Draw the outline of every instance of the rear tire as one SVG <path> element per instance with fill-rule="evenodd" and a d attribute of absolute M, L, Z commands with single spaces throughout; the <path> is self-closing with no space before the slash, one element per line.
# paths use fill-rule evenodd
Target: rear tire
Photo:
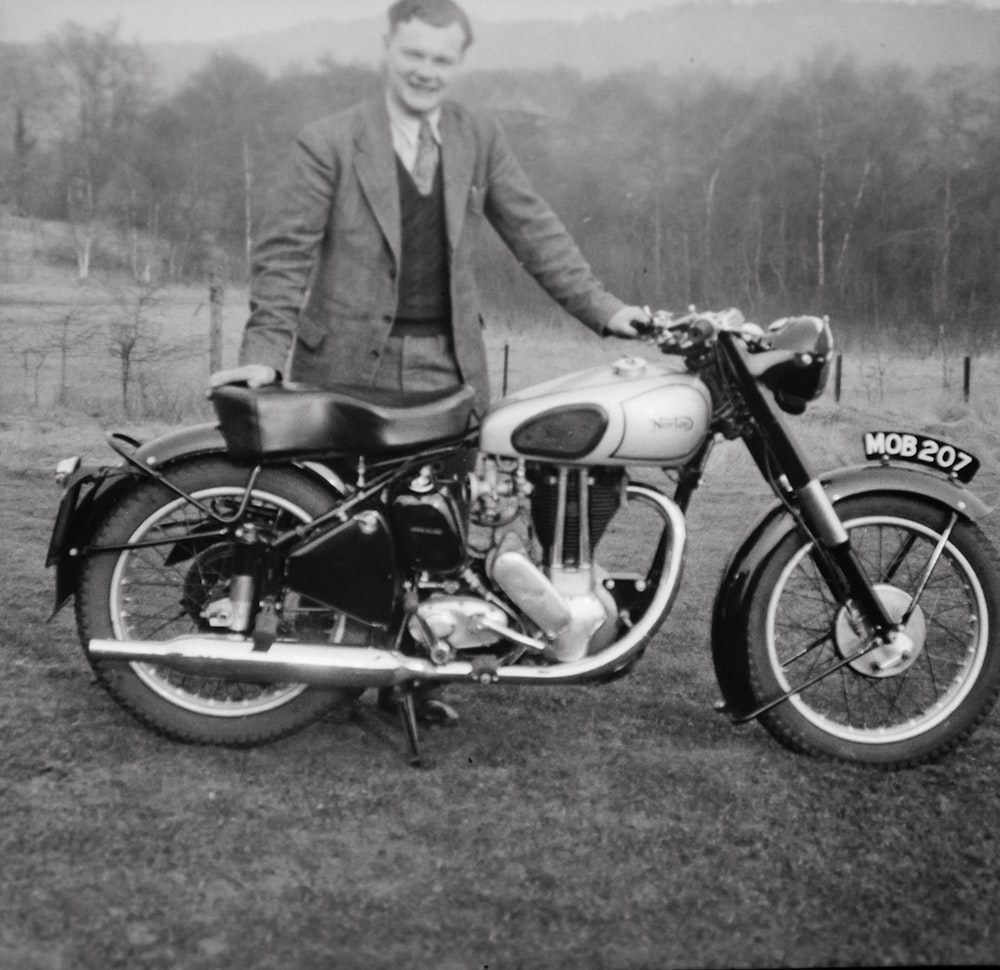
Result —
<path fill-rule="evenodd" d="M 184 541 L 91 555 L 84 564 L 75 605 L 80 638 L 99 682 L 121 706 L 154 730 L 179 741 L 243 747 L 270 742 L 300 730 L 355 696 L 350 691 L 295 684 L 255 684 L 188 675 L 158 664 L 91 659 L 86 647 L 91 639 L 163 640 L 187 634 L 212 632 L 204 613 L 206 606 L 227 596 L 231 548 L 227 538 L 207 534 L 218 528 L 212 519 L 170 490 L 151 479 L 139 484 L 110 514 L 94 538 L 94 546 L 117 545 L 161 538 L 168 533 Z M 337 497 L 327 489 L 291 469 L 268 468 L 257 477 L 248 514 L 265 529 L 280 529 L 312 520 L 335 505 Z M 236 511 L 249 477 L 249 469 L 212 457 L 170 470 L 170 481 L 203 503 L 228 512 Z M 331 643 L 348 638 L 357 643 L 356 622 L 289 592 L 280 604 L 282 626 L 279 636 Z"/>
<path fill-rule="evenodd" d="M 760 721 L 774 737 L 791 749 L 894 769 L 935 760 L 961 743 L 988 714 L 1000 694 L 1000 558 L 976 524 L 960 519 L 943 547 L 906 627 L 912 647 L 881 648 L 843 668 L 762 715 Z M 749 614 L 748 659 L 750 682 L 756 703 L 764 703 L 856 652 L 861 642 L 846 611 L 833 599 L 810 554 L 814 545 L 797 531 L 780 542 L 759 574 Z M 951 511 L 931 502 L 907 496 L 857 496 L 837 506 L 852 543 L 889 612 L 901 620 L 952 516 Z"/>

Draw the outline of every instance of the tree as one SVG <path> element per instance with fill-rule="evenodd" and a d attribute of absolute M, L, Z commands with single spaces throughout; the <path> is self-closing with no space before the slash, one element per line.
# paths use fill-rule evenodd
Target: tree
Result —
<path fill-rule="evenodd" d="M 189 211 L 203 219 L 197 237 L 209 245 L 219 242 L 231 250 L 242 252 L 244 264 L 249 271 L 249 248 L 254 225 L 254 180 L 266 124 L 269 84 L 266 74 L 248 62 L 231 54 L 217 53 L 194 77 L 175 100 L 173 107 L 183 124 L 188 165 L 186 187 L 195 206 Z"/>
<path fill-rule="evenodd" d="M 0 182 L 0 203 L 9 205 L 15 214 L 22 215 L 29 213 L 33 191 L 33 165 L 40 149 L 41 134 L 52 99 L 52 87 L 40 53 L 34 48 L 18 45 L 0 45 L 0 131 L 4 148 L 0 149 L 0 160 L 2 175 Z"/>
<path fill-rule="evenodd" d="M 64 140 L 67 212 L 74 229 L 79 277 L 84 280 L 89 274 L 94 231 L 102 194 L 117 168 L 132 158 L 136 128 L 149 97 L 151 69 L 139 47 L 118 41 L 118 24 L 113 24 L 98 31 L 89 31 L 75 23 L 66 23 L 59 32 L 48 39 L 47 48 L 51 64 L 61 85 L 69 132 Z"/>
<path fill-rule="evenodd" d="M 113 309 L 110 315 L 108 334 L 110 356 L 119 362 L 119 384 L 123 409 L 127 414 L 130 409 L 131 389 L 137 378 L 141 384 L 146 368 L 153 365 L 163 365 L 202 354 L 201 346 L 192 340 L 165 340 L 163 334 L 163 321 L 159 311 L 163 301 L 163 294 L 157 283 L 149 283 L 140 279 L 109 288 Z"/>

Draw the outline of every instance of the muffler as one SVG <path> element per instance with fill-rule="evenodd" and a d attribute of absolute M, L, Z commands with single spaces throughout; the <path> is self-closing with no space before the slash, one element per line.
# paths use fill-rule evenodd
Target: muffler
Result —
<path fill-rule="evenodd" d="M 165 665 L 186 674 L 257 683 L 297 683 L 333 687 L 389 687 L 413 680 L 460 680 L 471 676 L 471 664 L 459 663 L 436 666 L 429 661 L 371 647 L 275 642 L 265 651 L 255 650 L 252 640 L 230 635 L 191 635 L 164 641 L 128 641 L 92 639 L 89 644 L 89 655 L 96 660 L 114 660 Z"/>

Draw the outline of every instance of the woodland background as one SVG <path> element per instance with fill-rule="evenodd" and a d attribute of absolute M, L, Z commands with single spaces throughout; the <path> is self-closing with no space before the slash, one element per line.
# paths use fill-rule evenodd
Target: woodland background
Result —
<path fill-rule="evenodd" d="M 746 7 L 715 2 L 583 25 L 519 25 L 525 43 L 508 48 L 517 69 L 476 69 L 477 47 L 456 93 L 463 102 L 497 112 L 536 187 L 554 205 L 610 289 L 657 306 L 738 305 L 756 319 L 794 311 L 829 313 L 855 332 L 894 334 L 919 349 L 954 339 L 970 352 L 992 348 L 1000 293 L 1000 194 L 1000 14 L 953 3 L 927 7 L 803 0 Z M 0 45 L 0 265 L 8 281 L 25 280 L 39 261 L 72 265 L 81 279 L 101 269 L 155 284 L 204 281 L 213 272 L 243 284 L 254 226 L 294 136 L 303 123 L 379 90 L 378 70 L 361 59 L 354 27 L 329 25 L 328 52 L 313 60 L 291 34 L 209 49 L 147 49 L 123 40 L 115 23 L 95 31 L 68 22 L 42 45 Z M 511 260 L 488 246 L 480 279 L 488 303 L 531 308 L 538 295 Z M 303 60 L 270 70 L 258 63 L 259 51 L 284 49 Z M 548 68 L 525 68 L 521 61 L 542 39 L 551 42 Z M 484 30 L 483 63 L 497 64 L 496 41 Z M 626 42 L 634 44 L 634 67 L 618 69 Z M 374 21 L 363 32 L 377 58 L 378 30 Z M 38 228 L 53 222 L 66 228 L 56 235 Z M 304 34 L 326 39 L 319 24 Z"/>

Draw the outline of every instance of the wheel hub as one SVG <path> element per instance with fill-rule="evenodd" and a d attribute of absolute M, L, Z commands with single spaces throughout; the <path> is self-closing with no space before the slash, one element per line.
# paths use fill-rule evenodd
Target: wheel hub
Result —
<path fill-rule="evenodd" d="M 926 640 L 926 623 L 923 612 L 918 604 L 903 629 L 893 633 L 888 643 L 882 644 L 848 665 L 858 673 L 868 677 L 885 678 L 896 676 L 908 670 L 917 660 L 923 651 Z M 836 648 L 841 657 L 848 657 L 862 649 L 869 641 L 867 630 L 859 629 L 850 608 L 845 606 L 839 611 L 834 630 Z M 877 584 L 874 589 L 890 617 L 895 623 L 899 623 L 910 606 L 911 598 L 905 591 L 887 584 Z"/>

